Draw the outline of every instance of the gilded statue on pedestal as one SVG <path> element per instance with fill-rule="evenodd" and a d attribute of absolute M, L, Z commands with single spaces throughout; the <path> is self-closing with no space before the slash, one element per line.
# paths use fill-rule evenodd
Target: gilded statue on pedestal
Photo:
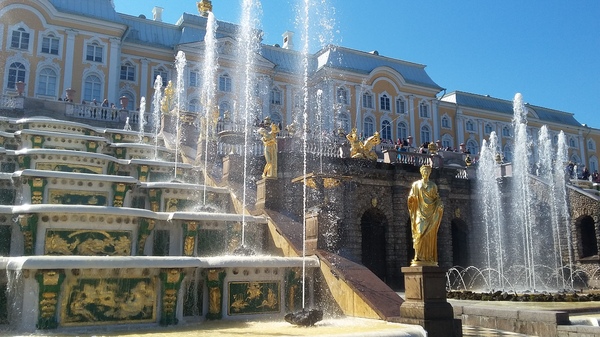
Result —
<path fill-rule="evenodd" d="M 433 168 L 428 165 L 423 165 L 420 169 L 422 179 L 413 183 L 408 197 L 408 206 L 411 222 L 413 245 L 415 252 L 415 257 L 411 262 L 411 266 L 438 266 L 437 243 L 437 235 L 443 213 L 443 204 L 438 192 L 437 185 L 428 179 Z"/>
<path fill-rule="evenodd" d="M 277 144 L 277 135 L 280 131 L 278 125 L 275 123 L 271 123 L 269 132 L 266 128 L 261 128 L 257 131 L 262 135 L 262 139 L 264 146 L 264 153 L 266 164 L 264 168 L 262 178 L 277 178 L 277 153 L 278 149 Z"/>

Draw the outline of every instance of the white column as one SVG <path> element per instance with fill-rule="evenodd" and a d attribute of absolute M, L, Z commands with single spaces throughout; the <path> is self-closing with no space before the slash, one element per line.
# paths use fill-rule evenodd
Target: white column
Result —
<path fill-rule="evenodd" d="M 361 133 L 362 125 L 362 112 L 361 114 L 362 108 L 361 102 L 362 98 L 362 89 L 361 85 L 355 85 L 355 100 L 356 110 L 355 121 L 355 125 L 357 129 L 357 133 L 359 134 Z M 352 129 L 353 125 L 351 125 Z"/>
<path fill-rule="evenodd" d="M 293 88 L 291 85 L 287 84 L 284 86 L 285 90 L 285 103 L 286 101 L 285 108 L 285 123 L 286 125 L 290 125 L 293 121 L 293 103 L 294 105 L 293 98 L 294 100 L 293 93 Z"/>
<path fill-rule="evenodd" d="M 457 141 L 456 147 L 457 149 L 462 142 L 463 144 L 465 140 L 464 137 L 464 127 L 463 114 L 461 109 L 458 109 L 457 112 L 456 119 Z"/>
<path fill-rule="evenodd" d="M 141 61 L 141 65 L 139 73 L 140 73 L 140 97 L 142 96 L 146 97 L 146 101 L 150 103 L 152 95 L 153 94 L 148 91 L 149 71 L 148 67 L 149 61 L 147 58 L 143 58 L 139 61 Z M 152 83 L 151 87 L 153 88 L 154 84 Z"/>
<path fill-rule="evenodd" d="M 437 100 L 432 100 L 432 108 L 433 128 L 433 137 L 432 141 L 435 142 L 438 140 L 442 140 L 440 138 L 440 128 L 439 113 L 438 109 L 439 105 L 439 101 L 436 99 Z"/>
<path fill-rule="evenodd" d="M 63 96 L 66 89 L 71 88 L 72 84 L 73 72 L 74 56 L 75 52 L 74 47 L 75 49 L 75 37 L 78 33 L 78 31 L 71 29 L 66 29 L 65 31 L 67 35 L 66 42 L 65 58 L 64 79 L 62 94 Z"/>
<path fill-rule="evenodd" d="M 110 43 L 110 54 L 108 62 L 109 67 L 108 76 L 108 92 L 107 97 L 109 101 L 118 102 L 119 100 L 118 94 L 119 74 L 120 67 L 121 63 L 120 56 L 120 39 L 114 37 L 109 39 Z M 134 106 L 138 106 L 138 103 L 135 103 Z"/>
<path fill-rule="evenodd" d="M 502 137 L 502 128 L 500 123 L 496 121 L 495 125 L 495 129 L 498 141 L 499 147 L 500 145 L 500 150 L 503 152 L 504 149 Z"/>
<path fill-rule="evenodd" d="M 584 139 L 583 132 L 582 130 L 579 130 L 579 140 L 580 156 L 582 160 L 582 164 L 588 167 L 588 161 L 586 157 L 585 150 L 585 143 Z"/>
<path fill-rule="evenodd" d="M 418 111 L 415 111 L 415 106 L 414 101 L 415 97 L 413 95 L 409 95 L 408 105 L 410 122 L 410 131 L 408 136 L 412 136 L 413 142 L 412 141 L 412 146 L 414 146 L 419 147 L 415 144 L 420 144 L 420 143 L 417 142 L 415 120 L 420 117 L 419 116 Z M 419 137 L 419 142 L 422 140 Z"/>

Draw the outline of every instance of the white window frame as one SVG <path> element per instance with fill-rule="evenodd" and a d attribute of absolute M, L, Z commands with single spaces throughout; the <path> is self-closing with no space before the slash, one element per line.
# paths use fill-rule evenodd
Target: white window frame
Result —
<path fill-rule="evenodd" d="M 169 72 L 165 66 L 161 65 L 157 66 L 153 69 L 153 83 L 155 82 L 158 75 L 160 75 L 162 80 L 162 86 L 163 90 L 168 84 L 169 80 Z"/>
<path fill-rule="evenodd" d="M 189 87 L 201 87 L 201 74 L 199 71 L 195 70 L 190 70 L 189 73 Z"/>
<path fill-rule="evenodd" d="M 397 98 L 395 102 L 396 113 L 401 114 L 407 114 L 406 103 L 407 103 L 405 99 L 401 98 Z"/>
<path fill-rule="evenodd" d="M 59 76 L 57 70 L 52 67 L 46 66 L 41 67 L 36 76 L 35 95 L 37 97 L 55 99 L 58 95 L 58 91 L 60 83 L 59 82 Z M 48 92 L 47 85 L 46 81 L 46 89 L 43 93 L 39 91 L 41 87 L 41 83 L 42 77 L 46 75 L 42 72 L 49 70 L 53 72 L 55 81 L 54 85 L 54 89 L 52 92 Z M 46 76 L 47 79 L 51 77 Z"/>
<path fill-rule="evenodd" d="M 106 55 L 107 51 L 107 45 L 98 39 L 97 38 L 93 38 L 85 41 L 83 51 L 83 62 L 87 64 L 106 65 L 107 59 Z M 88 52 L 90 46 L 94 48 L 93 60 L 88 60 Z M 100 48 L 100 61 L 96 60 L 97 56 L 98 58 L 97 52 Z"/>
<path fill-rule="evenodd" d="M 219 75 L 218 84 L 218 90 L 221 92 L 232 92 L 233 90 L 232 83 L 232 79 L 230 75 L 226 73 Z"/>
<path fill-rule="evenodd" d="M 89 103 L 94 99 L 101 103 L 103 100 L 104 94 L 103 89 L 104 91 L 104 78 L 103 74 L 94 71 L 90 71 L 85 74 L 82 78 L 82 91 L 81 99 Z M 91 76 L 96 76 L 100 80 L 99 87 L 99 93 L 98 97 L 94 97 L 95 87 L 90 88 L 92 89 L 91 96 L 86 96 L 87 90 L 86 83 L 87 85 L 87 79 Z"/>
<path fill-rule="evenodd" d="M 275 87 L 271 89 L 269 95 L 269 100 L 270 104 L 277 105 L 282 105 L 283 99 L 282 91 L 279 88 Z"/>
<path fill-rule="evenodd" d="M 130 81 L 135 82 L 137 77 L 137 69 L 136 65 L 132 62 L 128 60 L 127 60 L 121 64 L 119 74 L 119 79 L 122 81 Z M 125 78 L 123 78 L 123 70 L 124 66 L 126 68 L 125 73 Z M 132 79 L 129 78 L 130 73 L 132 73 Z"/>
<path fill-rule="evenodd" d="M 383 93 L 380 97 L 379 101 L 380 109 L 381 111 L 390 112 L 391 112 L 391 101 L 390 96 L 385 93 Z"/>
<path fill-rule="evenodd" d="M 408 135 L 408 125 L 403 121 L 399 121 L 396 125 L 397 137 L 403 140 L 407 139 Z"/>
<path fill-rule="evenodd" d="M 472 133 L 476 131 L 475 122 L 474 123 L 471 119 L 465 121 L 465 130 Z"/>
<path fill-rule="evenodd" d="M 431 128 L 429 125 L 425 124 L 421 126 L 420 131 L 420 143 L 431 142 L 432 142 L 432 135 Z"/>
<path fill-rule="evenodd" d="M 345 87 L 339 86 L 336 90 L 336 102 L 340 104 L 347 105 L 349 104 L 349 92 Z"/>
<path fill-rule="evenodd" d="M 370 116 L 365 116 L 363 120 L 363 135 L 365 138 L 373 135 L 375 131 L 375 119 L 374 117 L 369 115 Z"/>
<path fill-rule="evenodd" d="M 419 116 L 422 118 L 430 118 L 429 109 L 429 104 L 428 104 L 424 101 L 423 101 L 419 103 Z"/>
<path fill-rule="evenodd" d="M 451 129 L 451 122 L 450 118 L 446 115 L 444 115 L 443 117 L 442 115 L 441 124 L 442 128 L 447 129 Z"/>
<path fill-rule="evenodd" d="M 366 109 L 373 109 L 373 94 L 370 93 L 370 92 L 366 92 L 362 94 L 362 107 Z"/>

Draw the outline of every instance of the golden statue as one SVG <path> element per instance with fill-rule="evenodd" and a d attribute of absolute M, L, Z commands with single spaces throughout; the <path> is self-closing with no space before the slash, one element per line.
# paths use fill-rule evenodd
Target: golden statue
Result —
<path fill-rule="evenodd" d="M 161 100 L 161 110 L 163 114 L 167 114 L 171 112 L 172 108 L 175 91 L 172 81 L 169 81 L 167 86 L 165 87 L 164 91 L 164 95 Z"/>
<path fill-rule="evenodd" d="M 264 155 L 266 160 L 266 164 L 264 168 L 262 178 L 277 178 L 277 140 L 276 136 L 280 131 L 278 126 L 275 122 L 270 124 L 271 131 L 269 133 L 266 128 L 261 128 L 257 131 L 262 135 L 262 139 L 264 146 Z"/>
<path fill-rule="evenodd" d="M 210 0 L 204 0 L 197 2 L 197 5 L 199 13 L 203 16 L 208 16 L 208 12 L 212 12 L 212 4 Z"/>
<path fill-rule="evenodd" d="M 373 160 L 377 160 L 377 155 L 373 149 L 373 147 L 381 143 L 379 132 L 376 132 L 370 137 L 365 140 L 364 143 L 360 141 L 356 128 L 353 128 L 352 130 L 346 137 L 350 143 L 351 147 L 351 151 L 350 154 L 351 158 L 359 158 Z"/>
<path fill-rule="evenodd" d="M 438 192 L 437 185 L 428 179 L 432 169 L 430 165 L 422 165 L 420 171 L 423 179 L 413 182 L 408 199 L 408 208 L 411 221 L 413 245 L 415 252 L 415 257 L 411 262 L 411 266 L 438 266 L 437 245 L 437 234 L 441 221 L 443 213 L 443 204 Z"/>

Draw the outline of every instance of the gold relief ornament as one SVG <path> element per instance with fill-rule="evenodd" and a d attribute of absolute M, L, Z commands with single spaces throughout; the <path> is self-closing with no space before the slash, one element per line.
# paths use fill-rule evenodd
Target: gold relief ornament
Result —
<path fill-rule="evenodd" d="M 407 203 L 411 221 L 412 236 L 415 253 L 415 257 L 411 262 L 411 266 L 438 266 L 437 243 L 437 235 L 443 213 L 443 204 L 439 195 L 437 185 L 428 179 L 433 168 L 428 165 L 423 165 L 420 169 L 422 179 L 413 183 L 409 194 Z"/>
<path fill-rule="evenodd" d="M 357 133 L 357 129 L 353 128 L 351 132 L 345 136 L 350 143 L 351 149 L 350 154 L 351 158 L 359 158 L 373 160 L 377 160 L 377 155 L 373 149 L 377 145 L 381 143 L 379 132 L 375 132 L 372 136 L 368 137 L 364 142 L 361 142 L 359 135 Z"/>

